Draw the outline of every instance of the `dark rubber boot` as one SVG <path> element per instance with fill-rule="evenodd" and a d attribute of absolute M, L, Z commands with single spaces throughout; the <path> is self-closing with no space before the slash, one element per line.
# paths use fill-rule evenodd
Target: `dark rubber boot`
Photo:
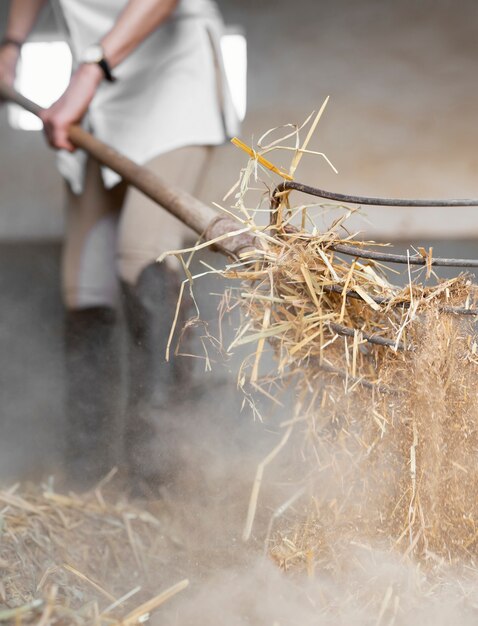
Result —
<path fill-rule="evenodd" d="M 130 342 L 129 375 L 129 394 L 124 441 L 124 450 L 133 484 L 140 493 L 155 491 L 158 486 L 169 480 L 169 468 L 165 466 L 161 453 L 164 442 L 159 443 L 163 437 L 167 436 L 165 424 L 166 420 L 188 392 L 192 367 L 192 359 L 173 355 L 177 341 L 177 332 L 182 330 L 188 306 L 186 302 L 178 319 L 176 336 L 171 345 L 170 361 L 166 361 L 165 357 L 167 344 L 176 309 L 180 286 L 179 274 L 164 264 L 156 263 L 144 268 L 135 287 L 123 283 L 124 306 Z"/>
<path fill-rule="evenodd" d="M 67 428 L 65 468 L 68 482 L 72 487 L 83 489 L 91 487 L 108 473 L 115 464 L 114 454 L 115 424 L 119 407 L 119 362 L 115 328 L 115 312 L 109 307 L 95 307 L 67 312 L 65 327 L 66 403 Z"/>

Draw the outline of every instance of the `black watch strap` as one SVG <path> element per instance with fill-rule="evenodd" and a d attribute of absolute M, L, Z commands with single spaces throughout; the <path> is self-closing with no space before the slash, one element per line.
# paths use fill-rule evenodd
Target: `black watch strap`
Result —
<path fill-rule="evenodd" d="M 104 58 L 100 60 L 99 59 L 98 63 L 104 74 L 106 80 L 110 82 L 115 82 L 116 80 L 111 71 L 111 69 L 106 59 Z"/>
<path fill-rule="evenodd" d="M 12 46 L 17 47 L 20 51 L 22 47 L 24 42 L 10 37 L 4 37 L 0 42 L 0 47 L 8 46 Z"/>

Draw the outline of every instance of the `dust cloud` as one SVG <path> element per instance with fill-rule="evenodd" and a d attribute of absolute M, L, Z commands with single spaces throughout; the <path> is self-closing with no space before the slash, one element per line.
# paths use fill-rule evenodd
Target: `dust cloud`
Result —
<path fill-rule="evenodd" d="M 184 577 L 190 578 L 190 587 L 161 608 L 152 618 L 152 624 L 171 624 L 183 626 L 204 626 L 216 623 L 226 626 L 393 625 L 447 626 L 458 623 L 464 626 L 475 624 L 478 617 L 478 577 L 471 564 L 468 569 L 442 565 L 434 571 L 397 552 L 382 549 L 383 543 L 380 539 L 341 538 L 339 533 L 331 549 L 332 557 L 318 562 L 309 572 L 291 567 L 285 572 L 271 556 L 271 544 L 266 544 L 269 521 L 277 507 L 296 491 L 294 483 L 305 469 L 296 455 L 287 453 L 268 468 L 259 500 L 259 506 L 251 540 L 245 544 L 241 538 L 256 465 L 277 441 L 278 429 L 265 440 L 260 431 L 269 429 L 265 424 L 255 424 L 244 439 L 244 426 L 233 428 L 210 428 L 199 419 L 195 427 L 182 434 L 184 462 L 172 485 L 163 491 L 168 510 L 165 533 L 176 540 L 170 555 L 164 555 L 164 571 L 158 573 L 158 581 L 165 587 Z M 283 526 L 296 517 L 301 519 L 305 510 L 298 505 L 276 524 L 283 538 L 293 538 L 293 530 Z M 233 418 L 249 422 L 250 416 L 235 414 Z M 344 485 L 336 486 L 338 498 Z M 272 534 L 272 543 L 278 539 Z"/>
<path fill-rule="evenodd" d="M 409 372 L 410 393 L 403 408 L 420 419 L 420 445 L 417 450 L 426 471 L 420 486 L 425 527 L 420 537 L 440 535 L 440 551 L 433 552 L 431 538 L 425 548 L 421 539 L 409 550 L 396 539 L 385 521 L 375 519 L 376 526 L 364 531 L 363 520 L 386 510 L 386 493 L 405 511 L 407 504 L 400 503 L 400 478 L 410 476 L 408 438 L 403 451 L 395 440 L 394 454 L 403 455 L 400 468 L 392 467 L 381 486 L 375 472 L 384 470 L 384 466 L 357 463 L 345 455 L 333 457 L 318 480 L 312 476 L 311 484 L 321 485 L 327 502 L 343 512 L 331 520 L 317 493 L 306 489 L 295 501 L 293 496 L 311 477 L 314 467 L 305 453 L 303 429 L 266 470 L 251 539 L 245 543 L 241 540 L 256 467 L 282 437 L 284 420 L 291 416 L 291 404 L 261 424 L 240 408 L 239 393 L 233 385 L 219 388 L 192 409 L 186 405 L 171 420 L 170 428 L 177 433 L 168 440 L 181 442 L 173 482 L 161 492 L 169 508 L 169 531 L 178 541 L 160 577 L 166 585 L 186 575 L 192 584 L 153 617 L 153 624 L 248 626 L 376 625 L 381 626 L 476 624 L 478 619 L 478 573 L 472 551 L 467 558 L 455 554 L 451 536 L 447 555 L 447 529 L 426 525 L 437 512 L 429 499 L 433 475 L 441 483 L 440 504 L 443 521 L 448 510 L 459 502 L 465 516 L 467 506 L 460 494 L 459 472 L 446 454 L 446 428 L 455 429 L 461 417 L 453 410 L 465 377 L 469 385 L 472 365 L 460 366 L 457 356 L 467 342 L 464 325 L 448 316 L 436 320 L 432 315 L 419 333 L 421 343 L 416 352 L 416 376 Z M 442 434 L 439 451 L 432 434 L 426 435 L 433 420 L 439 420 Z M 472 389 L 463 419 L 474 422 Z M 457 386 L 450 396 L 442 383 L 450 375 Z M 439 390 L 440 406 L 434 400 L 427 409 L 426 396 Z M 465 455 L 472 478 L 477 472 L 469 455 Z M 304 537 L 311 527 L 318 530 L 314 541 Z M 441 466 L 431 463 L 437 454 L 442 460 Z M 363 514 L 364 503 L 376 509 Z M 462 490 L 471 498 L 469 485 Z M 221 408 L 213 400 L 221 397 Z M 190 422 L 180 417 L 183 410 Z M 269 536 L 271 519 L 275 524 Z M 404 435 L 398 428 L 394 436 Z M 476 505 L 470 500 L 469 511 Z M 349 494 L 357 484 L 356 494 Z"/>

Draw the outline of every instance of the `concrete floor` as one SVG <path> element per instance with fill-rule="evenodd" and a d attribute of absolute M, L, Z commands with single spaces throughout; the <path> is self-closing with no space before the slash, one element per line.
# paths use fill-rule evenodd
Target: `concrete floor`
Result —
<path fill-rule="evenodd" d="M 29 243 L 0 244 L 0 483 L 26 478 L 36 478 L 58 470 L 62 455 L 65 421 L 64 398 L 64 379 L 62 345 L 63 311 L 59 287 L 60 256 L 61 248 L 58 243 Z M 233 456 L 232 448 L 238 447 L 246 453 L 249 443 L 258 439 L 257 433 L 251 438 L 251 430 L 256 428 L 248 411 L 241 412 L 243 396 L 235 387 L 240 356 L 226 360 L 209 347 L 213 371 L 205 372 L 200 358 L 194 368 L 195 383 L 202 391 L 192 404 L 187 402 L 175 412 L 166 428 L 177 432 L 178 439 L 183 431 L 188 433 L 181 443 L 187 447 L 194 440 L 215 441 L 216 451 L 228 449 L 228 456 Z M 222 279 L 210 275 L 197 284 L 196 295 L 203 319 L 209 322 L 209 332 L 218 336 L 218 318 L 217 307 L 226 284 Z M 232 338 L 236 316 L 232 317 L 223 324 L 225 343 Z M 123 324 L 120 318 L 118 340 L 124 347 L 126 338 Z M 217 255 L 211 253 L 203 258 L 212 265 L 223 260 Z M 203 354 L 197 332 L 192 351 L 198 355 Z M 159 442 L 162 455 L 171 455 L 169 442 Z M 119 393 L 124 396 L 124 374 Z M 119 415 L 117 428 L 121 428 L 121 419 Z M 264 446 L 268 436 L 264 432 Z"/>
<path fill-rule="evenodd" d="M 2 361 L 0 369 L 0 479 L 10 476 L 20 477 L 38 470 L 43 471 L 55 466 L 59 457 L 63 428 L 62 411 L 63 389 L 63 378 L 61 354 L 61 334 L 62 312 L 58 281 L 59 245 L 47 243 L 39 244 L 4 244 L 0 246 L 0 353 Z"/>

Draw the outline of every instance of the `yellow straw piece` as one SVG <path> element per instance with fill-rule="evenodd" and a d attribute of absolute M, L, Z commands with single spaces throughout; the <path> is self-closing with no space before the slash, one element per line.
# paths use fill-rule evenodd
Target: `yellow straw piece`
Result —
<path fill-rule="evenodd" d="M 265 167 L 271 171 L 277 174 L 283 178 L 287 180 L 293 180 L 293 177 L 289 175 L 289 174 L 278 168 L 254 150 L 236 137 L 232 137 L 231 142 L 237 147 L 238 147 L 247 153 L 250 157 L 255 159 Z"/>
<path fill-rule="evenodd" d="M 327 96 L 323 103 L 312 124 L 305 140 L 299 151 L 297 151 L 293 159 L 290 169 L 290 174 L 293 175 L 294 174 L 305 151 L 315 131 L 325 109 L 329 100 L 330 96 Z"/>

